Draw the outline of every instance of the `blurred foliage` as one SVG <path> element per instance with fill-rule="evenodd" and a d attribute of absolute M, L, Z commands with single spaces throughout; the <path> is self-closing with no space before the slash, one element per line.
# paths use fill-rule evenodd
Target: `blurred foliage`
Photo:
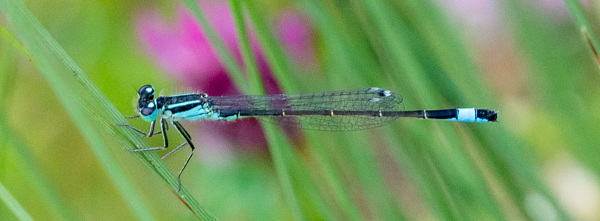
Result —
<path fill-rule="evenodd" d="M 600 188 L 597 181 L 600 170 L 599 140 L 595 135 L 600 129 L 600 98 L 596 89 L 600 81 L 598 62 L 590 46 L 598 43 L 598 3 L 581 4 L 574 0 L 553 6 L 521 0 L 489 1 L 495 20 L 479 20 L 479 26 L 469 23 L 478 18 L 465 16 L 452 1 L 376 1 L 352 0 L 347 2 L 306 0 L 277 2 L 229 0 L 239 36 L 248 36 L 246 26 L 252 26 L 275 78 L 284 92 L 308 92 L 377 86 L 402 93 L 407 110 L 476 107 L 500 110 L 499 123 L 478 124 L 400 119 L 391 125 L 367 131 L 343 132 L 306 131 L 290 136 L 274 125 L 264 125 L 269 151 L 245 151 L 241 146 L 222 151 L 207 147 L 210 142 L 194 139 L 199 150 L 182 177 L 185 190 L 178 194 L 164 184 L 177 186 L 168 169 L 177 173 L 188 151 L 181 151 L 165 160 L 169 168 L 163 167 L 155 153 L 137 156 L 122 149 L 144 145 L 142 139 L 111 125 L 124 121 L 116 114 L 133 115 L 132 100 L 139 86 L 150 83 L 169 94 L 178 92 L 178 81 L 164 73 L 141 44 L 135 30 L 135 18 L 146 8 L 158 8 L 165 17 L 176 20 L 178 6 L 191 11 L 206 31 L 210 28 L 202 11 L 191 0 L 175 3 L 168 1 L 25 1 L 26 6 L 51 35 L 43 35 L 19 25 L 36 23 L 15 13 L 19 0 L 6 0 L 0 7 L 0 160 L 0 220 L 25 219 L 145 219 L 172 220 L 216 217 L 227 220 L 326 219 L 361 220 L 434 219 L 438 220 L 525 219 L 600 219 Z M 303 70 L 286 52 L 274 34 L 275 17 L 290 7 L 306 16 L 313 27 L 317 70 Z M 263 91 L 248 41 L 240 41 L 244 64 L 231 60 L 220 40 L 212 36 L 220 57 L 241 91 L 258 93 Z M 193 134 L 200 134 L 193 125 L 207 122 L 184 123 Z M 172 144 L 184 141 L 175 133 L 169 133 Z M 131 119 L 135 127 L 147 129 L 147 123 Z M 162 145 L 159 137 L 148 139 L 150 146 Z M 51 45 L 50 36 L 58 42 L 59 48 Z M 574 196 L 583 203 L 573 203 Z"/>

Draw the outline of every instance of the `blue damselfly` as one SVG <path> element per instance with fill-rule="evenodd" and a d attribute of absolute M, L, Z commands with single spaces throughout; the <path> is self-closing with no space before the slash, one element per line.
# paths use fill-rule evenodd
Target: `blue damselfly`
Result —
<path fill-rule="evenodd" d="M 186 145 L 190 146 L 191 151 L 178 175 L 179 189 L 181 188 L 181 175 L 189 162 L 195 149 L 191 136 L 179 122 L 181 120 L 225 120 L 229 121 L 249 117 L 253 117 L 278 124 L 298 127 L 307 129 L 329 131 L 347 131 L 367 129 L 381 126 L 389 123 L 400 117 L 428 119 L 439 119 L 451 121 L 472 122 L 495 122 L 497 118 L 497 112 L 492 110 L 472 108 L 461 108 L 438 110 L 423 110 L 403 111 L 402 97 L 391 91 L 374 87 L 364 89 L 298 94 L 252 95 L 218 96 L 209 96 L 203 93 L 194 93 L 155 97 L 155 88 L 148 84 L 139 89 L 138 94 L 139 98 L 137 107 L 138 115 L 132 117 L 140 117 L 144 120 L 151 123 L 149 132 L 146 133 L 128 124 L 117 125 L 126 126 L 147 137 L 162 133 L 164 145 L 160 147 L 134 149 L 133 152 L 163 150 L 168 147 L 168 141 L 166 133 L 170 122 L 186 141 L 162 157 L 163 159 Z M 155 123 L 158 119 L 162 131 L 154 132 Z"/>

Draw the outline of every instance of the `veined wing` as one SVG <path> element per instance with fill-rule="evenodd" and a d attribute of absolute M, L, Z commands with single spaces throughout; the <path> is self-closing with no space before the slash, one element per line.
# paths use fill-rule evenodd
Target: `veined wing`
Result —
<path fill-rule="evenodd" d="M 359 130 L 382 126 L 394 121 L 397 117 L 384 117 L 369 115 L 335 115 L 336 112 L 340 113 L 346 111 L 369 111 L 373 113 L 381 111 L 403 111 L 402 98 L 394 92 L 378 88 L 361 89 L 344 91 L 335 91 L 301 94 L 250 95 L 209 97 L 208 101 L 212 106 L 213 110 L 224 115 L 230 115 L 241 112 L 249 113 L 258 112 L 264 113 L 265 109 L 272 115 L 261 114 L 254 116 L 262 120 L 286 126 L 293 126 L 307 129 L 331 131 L 338 131 Z M 294 115 L 303 111 L 320 111 L 326 114 Z"/>

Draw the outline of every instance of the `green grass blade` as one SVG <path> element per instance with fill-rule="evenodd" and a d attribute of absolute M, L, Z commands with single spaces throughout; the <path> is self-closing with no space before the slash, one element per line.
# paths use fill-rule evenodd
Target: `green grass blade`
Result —
<path fill-rule="evenodd" d="M 267 23 L 266 14 L 261 11 L 256 1 L 244 1 L 244 6 L 246 6 L 250 20 L 255 28 L 259 42 L 266 56 L 273 74 L 275 78 L 281 86 L 286 92 L 298 92 L 297 81 L 296 77 L 298 73 L 292 67 L 284 51 L 273 34 L 274 32 Z"/>
<path fill-rule="evenodd" d="M 141 146 L 146 146 L 143 140 L 135 133 L 124 128 L 116 129 L 114 124 L 127 122 L 106 97 L 90 82 L 82 71 L 26 8 L 21 1 L 14 0 L 0 2 L 0 7 L 13 28 L 23 40 L 39 68 L 50 84 L 67 111 L 86 139 L 99 160 L 118 187 L 132 210 L 137 217 L 144 220 L 152 220 L 152 214 L 123 173 L 110 153 L 104 141 L 104 137 L 111 137 L 114 133 L 124 143 L 128 143 L 130 149 L 135 147 L 132 142 Z M 135 154 L 141 158 L 175 189 L 178 187 L 176 179 L 155 153 L 147 153 L 145 154 Z M 203 210 L 192 196 L 183 188 L 179 195 L 192 211 L 205 220 L 214 219 Z"/>
<path fill-rule="evenodd" d="M 279 181 L 283 187 L 286 200 L 293 211 L 294 216 L 296 220 L 315 219 L 333 220 L 335 216 L 325 202 L 318 190 L 315 182 L 308 173 L 306 165 L 303 165 L 294 149 L 279 128 L 275 125 L 265 123 L 262 124 L 269 143 L 269 148 L 279 177 Z"/>
<path fill-rule="evenodd" d="M 292 150 L 293 149 L 282 134 L 278 131 L 274 125 L 267 124 L 263 126 L 267 135 L 269 145 L 279 177 L 280 183 L 282 184 L 287 201 L 295 217 L 300 220 L 310 217 L 334 217 L 329 211 L 320 196 L 314 182 L 308 174 L 305 167 L 301 166 L 300 162 L 296 155 Z M 251 79 L 258 80 L 260 76 L 253 57 L 247 33 L 247 29 L 243 17 L 243 10 L 239 1 L 233 0 L 228 2 L 232 8 L 232 15 L 233 15 L 244 60 Z M 257 22 L 253 19 L 263 19 L 251 14 L 251 19 L 259 31 L 259 39 L 264 44 L 265 38 L 273 41 L 274 37 L 268 31 L 265 24 L 261 22 Z M 287 65 L 283 61 L 284 56 L 281 52 L 278 45 L 271 43 L 267 48 L 267 57 L 275 53 L 279 53 L 279 60 L 275 59 L 279 67 Z M 234 81 L 239 85 L 244 84 L 244 79 L 233 77 Z M 212 30 L 212 27 L 207 23 L 202 26 L 205 31 Z M 201 24 L 203 19 L 201 14 L 197 14 L 197 19 Z M 223 62 L 227 63 L 222 59 L 226 59 L 227 55 L 220 54 Z M 262 89 L 251 89 L 257 93 L 261 93 Z M 262 82 L 251 83 L 258 86 L 262 85 Z M 187 6 L 193 11 L 196 6 Z M 223 50 L 218 53 L 226 53 Z"/>
<path fill-rule="evenodd" d="M 27 221 L 30 220 L 34 220 L 20 204 L 10 193 L 4 186 L 1 181 L 0 183 L 0 198 L 4 203 L 13 213 L 19 220 Z"/>
<path fill-rule="evenodd" d="M 390 194 L 390 189 L 386 184 L 382 167 L 377 156 L 377 148 L 363 148 L 369 145 L 370 140 L 364 138 L 368 137 L 369 132 L 364 131 L 360 132 L 354 132 L 338 139 L 339 145 L 348 147 L 344 153 L 353 164 L 351 166 L 352 170 L 356 172 L 357 178 L 362 185 L 365 193 L 371 204 L 373 215 L 379 219 L 388 220 L 404 220 L 406 219 L 401 209 Z"/>
<path fill-rule="evenodd" d="M 452 133 L 439 133 L 433 141 L 425 139 L 420 140 L 421 144 L 431 149 L 431 158 L 427 159 L 431 164 L 422 166 L 422 172 L 429 170 L 441 176 L 437 179 L 426 179 L 430 182 L 439 186 L 442 191 L 436 191 L 437 199 L 442 199 L 446 202 L 443 207 L 448 209 L 435 210 L 440 218 L 453 219 L 451 218 L 465 219 L 472 214 L 459 205 L 467 203 L 466 201 L 461 201 L 461 192 L 450 191 L 460 186 L 475 191 L 471 196 L 482 202 L 482 208 L 498 217 L 502 217 L 501 213 L 492 201 L 493 197 L 487 194 L 485 182 L 472 175 L 476 173 L 471 165 L 468 156 L 464 156 L 458 148 L 457 139 Z M 424 107 L 435 107 L 437 102 L 437 91 L 431 87 L 422 64 L 416 58 L 416 54 L 410 45 L 410 37 L 405 33 L 411 33 L 406 24 L 402 23 L 402 18 L 396 16 L 393 12 L 393 7 L 383 2 L 362 1 L 358 3 L 357 9 L 363 6 L 366 11 L 366 17 L 370 18 L 373 25 L 372 30 L 385 47 L 378 51 L 386 64 L 394 77 L 398 78 L 398 82 L 403 85 L 404 90 L 415 91 Z M 452 131 L 449 125 L 440 124 L 438 128 L 425 125 L 415 126 L 414 132 L 420 137 L 432 137 L 432 131 Z M 453 161 L 444 161 L 449 156 L 454 156 Z M 405 81 L 400 80 L 401 76 Z M 446 164 L 446 166 L 437 166 Z"/>
<path fill-rule="evenodd" d="M 41 71 L 53 87 L 56 93 L 73 120 L 80 128 L 82 133 L 97 155 L 99 160 L 104 164 L 109 174 L 113 176 L 117 185 L 122 188 L 124 196 L 129 199 L 130 206 L 140 218 L 144 218 L 151 219 L 150 212 L 144 205 L 139 197 L 133 190 L 114 160 L 107 151 L 106 147 L 94 125 L 86 114 L 86 108 L 78 100 L 73 98 L 73 80 L 78 80 L 87 85 L 91 85 L 87 80 L 82 77 L 83 73 L 53 39 L 50 35 L 20 1 L 4 1 L 1 5 L 1 9 L 8 19 L 12 26 L 27 45 L 30 53 Z M 66 74 L 69 78 L 65 79 Z M 65 73 L 71 73 L 69 76 Z"/>
<path fill-rule="evenodd" d="M 445 194 L 443 192 L 444 189 L 440 182 L 436 182 L 436 176 L 440 173 L 431 167 L 431 158 L 430 153 L 427 153 L 426 149 L 410 148 L 404 145 L 397 145 L 390 150 L 398 164 L 407 171 L 407 174 L 411 181 L 417 188 L 420 194 L 438 216 L 451 220 L 458 220 L 458 213 L 452 203 L 450 198 Z M 386 131 L 386 137 L 390 143 L 401 144 L 404 142 L 401 142 L 396 134 L 406 134 L 407 132 L 400 132 Z"/>
<path fill-rule="evenodd" d="M 344 184 L 340 174 L 336 171 L 333 160 L 328 157 L 337 153 L 332 153 L 328 152 L 326 147 L 315 145 L 311 145 L 313 151 L 315 152 L 315 156 L 320 169 L 322 171 L 324 178 L 322 185 L 327 184 L 328 189 L 331 189 L 330 193 L 333 197 L 334 204 L 340 207 L 345 215 L 350 220 L 361 220 L 361 215 L 357 207 L 348 192 L 347 188 Z M 326 138 L 320 136 L 316 136 L 311 133 L 306 133 L 310 136 L 307 137 L 311 144 L 319 144 L 326 143 Z"/>
<path fill-rule="evenodd" d="M 416 24 L 422 34 L 417 36 L 427 44 L 420 45 L 413 47 L 418 58 L 420 53 L 436 59 L 428 61 L 433 64 L 428 66 L 439 66 L 444 69 L 430 71 L 429 77 L 438 84 L 445 88 L 453 88 L 458 91 L 446 95 L 448 99 L 461 105 L 484 104 L 484 105 L 497 106 L 496 104 L 486 104 L 495 101 L 492 99 L 486 99 L 491 97 L 488 85 L 484 83 L 475 61 L 470 57 L 466 46 L 468 44 L 457 30 L 456 26 L 439 8 L 435 1 L 416 1 L 412 0 L 407 2 L 407 9 L 413 12 L 417 15 L 422 15 L 426 14 L 428 16 L 411 16 L 410 20 Z M 436 73 L 436 71 L 444 71 L 441 73 Z"/>
<path fill-rule="evenodd" d="M 546 124 L 547 128 L 560 128 L 560 134 L 564 140 L 569 140 L 566 146 L 575 147 L 568 150 L 596 173 L 600 175 L 599 156 L 594 154 L 588 154 L 596 151 L 596 147 L 600 144 L 592 131 L 600 130 L 597 119 L 584 116 L 589 110 L 580 100 L 588 97 L 589 92 L 581 87 L 587 81 L 584 74 L 593 72 L 588 67 L 594 61 L 588 56 L 584 64 L 579 56 L 572 56 L 572 45 L 576 45 L 580 48 L 588 47 L 587 42 L 582 42 L 575 36 L 580 34 L 580 27 L 569 27 L 568 31 L 559 31 L 560 27 L 555 24 L 550 23 L 551 15 L 540 13 L 532 13 L 535 9 L 527 1 L 512 0 L 507 2 L 506 7 L 512 19 L 508 21 L 515 30 L 518 45 L 524 52 L 531 70 L 530 77 L 538 84 L 533 93 L 538 103 L 537 107 L 541 109 L 553 119 Z M 537 180 L 526 180 L 540 194 L 547 198 L 556 210 L 560 219 L 568 219 L 568 215 L 547 189 Z M 593 66 L 594 72 L 598 73 L 597 64 Z M 572 44 L 571 41 L 578 41 Z"/>
<path fill-rule="evenodd" d="M 491 97 L 486 85 L 481 79 L 473 60 L 469 57 L 464 43 L 459 39 L 459 35 L 441 12 L 431 2 L 415 1 L 408 1 L 409 5 L 408 9 L 418 14 L 427 14 L 427 17 L 415 16 L 411 19 L 423 29 L 423 37 L 428 43 L 414 46 L 427 53 L 432 50 L 433 54 L 427 54 L 423 56 L 430 56 L 434 55 L 436 59 L 426 59 L 434 64 L 425 66 L 438 66 L 443 67 L 447 77 L 439 77 L 443 74 L 430 75 L 430 79 L 437 80 L 436 83 L 451 92 L 443 94 L 448 100 L 461 105 L 483 104 L 490 107 L 497 106 Z M 499 177 L 499 182 L 513 198 L 511 203 L 516 204 L 524 213 L 523 206 L 519 206 L 523 199 L 522 188 L 513 185 L 515 179 L 510 172 L 499 172 L 508 168 L 516 168 L 518 174 L 523 174 L 531 168 L 531 163 L 516 153 L 522 151 L 514 148 L 501 147 L 496 150 L 483 151 L 483 155 L 487 155 L 490 162 L 497 162 L 492 168 Z M 497 133 L 504 132 L 505 140 L 516 140 L 511 134 L 504 130 L 498 130 Z M 536 179 L 536 175 L 531 173 L 518 179 Z M 487 192 L 483 186 L 483 179 L 479 181 L 480 191 Z M 488 201 L 490 209 L 499 212 L 493 205 L 495 203 Z M 502 157 L 497 155 L 512 155 L 517 157 Z M 487 138 L 479 136 L 483 144 Z M 505 143 L 509 141 L 495 141 L 501 143 Z M 475 133 L 483 133 L 475 129 Z M 433 73 L 440 71 L 433 69 Z M 484 195 L 485 199 L 491 198 Z M 489 145 L 481 145 L 485 147 Z"/>
<path fill-rule="evenodd" d="M 33 60 L 32 56 L 29 53 L 29 52 L 23 44 L 8 30 L 0 24 L 0 37 L 5 40 L 5 41 L 10 43 L 20 54 L 29 60 Z"/>
<path fill-rule="evenodd" d="M 0 41 L 0 47 L 6 48 L 0 52 L 0 73 L 11 73 L 15 72 L 16 66 L 16 62 L 15 62 L 17 55 L 13 49 L 12 51 L 11 45 L 17 47 L 22 47 L 22 49 L 17 49 L 21 54 L 25 53 L 29 53 L 18 39 L 2 26 L 0 24 L 0 36 L 7 41 Z M 8 103 L 14 91 L 15 82 L 16 78 L 16 74 L 3 74 L 0 79 L 0 108 L 4 109 L 10 105 Z"/>
<path fill-rule="evenodd" d="M 276 127 L 272 125 L 268 125 L 264 124 L 263 127 L 266 133 L 267 138 L 272 156 L 280 183 L 282 186 L 286 200 L 291 209 L 296 220 L 305 220 L 306 218 L 301 209 L 301 203 L 298 198 L 297 189 L 294 185 L 292 179 L 293 174 L 289 171 L 289 164 L 294 164 L 297 160 L 295 157 L 290 155 L 291 154 L 290 149 L 285 149 L 290 147 L 285 138 L 281 133 L 279 133 Z"/>
<path fill-rule="evenodd" d="M 574 17 L 575 21 L 580 27 L 583 37 L 584 42 L 589 44 L 590 48 L 591 48 L 592 56 L 596 56 L 596 59 L 600 59 L 598 56 L 598 51 L 600 48 L 600 43 L 594 30 L 596 30 L 591 26 L 582 9 L 581 3 L 577 0 L 565 0 L 565 2 L 571 15 Z M 600 60 L 596 61 L 600 62 Z"/>
<path fill-rule="evenodd" d="M 32 153 L 31 152 L 32 148 L 23 143 L 23 137 L 15 133 L 15 129 L 10 127 L 3 115 L 0 115 L 0 142 L 3 147 L 9 148 L 16 153 L 17 157 L 16 161 L 23 162 L 20 170 L 28 172 L 24 173 L 25 182 L 32 184 L 33 188 L 38 194 L 46 208 L 53 212 L 56 217 L 60 217 L 60 219 L 73 220 L 79 219 L 73 210 L 69 208 L 62 198 L 57 193 L 41 170 L 39 164 L 37 164 Z"/>
<path fill-rule="evenodd" d="M 360 21 L 355 15 L 356 11 L 347 11 L 347 8 L 335 8 L 326 3 L 332 3 L 313 0 L 303 0 L 299 2 L 311 19 L 323 40 L 323 46 L 327 52 L 322 59 L 328 61 L 326 70 L 332 71 L 326 77 L 330 87 L 343 89 L 361 87 L 365 85 L 384 87 L 388 87 L 391 83 L 380 85 L 382 78 L 377 78 L 374 76 L 380 76 L 384 73 L 377 58 L 373 55 L 370 43 L 362 33 L 374 31 L 369 29 L 365 30 L 360 29 Z M 356 10 L 360 12 L 363 10 Z"/>
<path fill-rule="evenodd" d="M 16 132 L 17 130 L 9 125 L 8 121 L 5 117 L 9 113 L 2 113 L 0 116 L 0 141 L 2 141 L 2 146 L 15 152 L 17 156 L 16 162 L 23 162 L 21 170 L 28 172 L 23 174 L 27 183 L 33 184 L 34 189 L 43 201 L 47 208 L 54 213 L 55 217 L 68 220 L 74 220 L 78 219 L 74 211 L 69 208 L 63 198 L 61 198 L 42 171 L 38 162 L 34 160 L 33 148 L 23 142 L 24 138 Z M 0 109 L 6 111 L 9 107 L 8 103 L 13 95 L 16 79 L 16 74 L 7 74 L 16 72 L 16 55 L 15 51 L 11 50 L 11 46 L 28 59 L 34 61 L 26 48 L 15 36 L 2 26 L 0 26 L 0 36 L 7 41 L 0 41 L 1 45 L 4 50 L 0 51 L 0 73 L 8 73 L 2 75 L 2 79 L 0 79 Z"/>
<path fill-rule="evenodd" d="M 248 30 L 244 19 L 244 15 L 242 7 L 241 0 L 228 0 L 230 6 L 236 29 L 236 32 L 244 64 L 245 64 L 246 70 L 250 84 L 248 93 L 253 94 L 264 94 L 265 92 L 262 82 L 262 77 L 259 71 L 256 63 L 256 59 L 252 51 L 248 35 Z M 238 85 L 244 82 L 237 82 Z"/>

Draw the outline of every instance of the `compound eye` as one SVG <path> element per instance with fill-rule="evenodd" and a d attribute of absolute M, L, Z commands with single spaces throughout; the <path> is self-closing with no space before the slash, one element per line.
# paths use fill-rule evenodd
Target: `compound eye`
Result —
<path fill-rule="evenodd" d="M 153 104 L 155 103 L 147 103 L 149 104 L 145 106 L 147 107 L 143 107 L 140 111 L 140 113 L 144 116 L 149 116 L 153 114 L 156 109 L 155 105 Z"/>
<path fill-rule="evenodd" d="M 140 97 L 151 96 L 153 97 L 155 91 L 152 85 L 144 85 L 138 90 L 138 94 Z"/>
<path fill-rule="evenodd" d="M 138 90 L 138 94 L 140 102 L 145 103 L 154 100 L 154 97 L 155 91 L 152 85 L 144 85 Z"/>

